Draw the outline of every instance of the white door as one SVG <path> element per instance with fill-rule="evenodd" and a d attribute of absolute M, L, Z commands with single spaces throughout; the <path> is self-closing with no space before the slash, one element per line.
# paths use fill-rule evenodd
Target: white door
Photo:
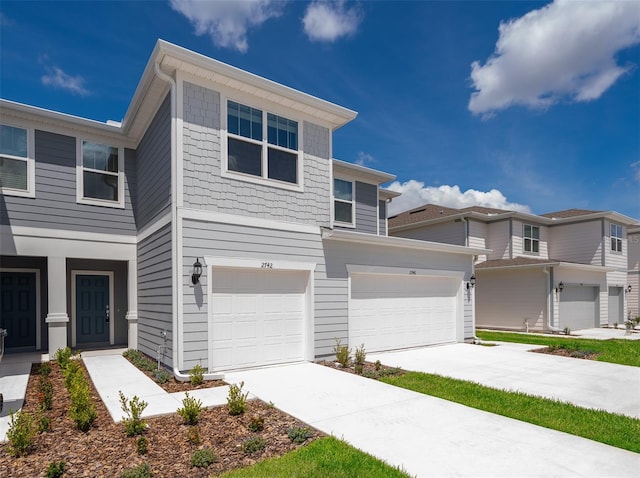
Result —
<path fill-rule="evenodd" d="M 596 327 L 598 287 L 589 286 L 565 286 L 560 294 L 559 319 L 559 324 L 561 329 L 568 327 L 572 330 L 577 330 Z"/>
<path fill-rule="evenodd" d="M 353 274 L 351 278 L 351 295 L 349 305 L 349 344 L 353 349 L 363 343 L 367 351 L 372 352 L 452 342 L 456 341 L 457 303 L 457 293 L 461 283 L 459 279 L 416 276 L 365 274 Z"/>
<path fill-rule="evenodd" d="M 268 365 L 304 360 L 305 355 L 305 340 L 306 292 L 309 272 L 251 269 L 213 268 L 211 304 L 212 312 L 212 369 L 217 371 Z"/>
<path fill-rule="evenodd" d="M 624 309 L 624 298 L 623 289 L 620 287 L 609 287 L 608 296 L 608 325 L 623 324 L 625 320 L 623 315 Z"/>

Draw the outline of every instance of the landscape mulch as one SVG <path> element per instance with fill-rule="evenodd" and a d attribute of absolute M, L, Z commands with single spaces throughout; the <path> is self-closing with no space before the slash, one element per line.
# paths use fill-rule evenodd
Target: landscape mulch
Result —
<path fill-rule="evenodd" d="M 53 410 L 40 412 L 37 387 L 39 366 L 34 364 L 28 385 L 23 410 L 35 416 L 41 412 L 51 419 L 51 430 L 37 434 L 34 444 L 28 455 L 16 458 L 9 456 L 8 444 L 0 444 L 0 477 L 12 478 L 17 477 L 31 478 L 44 476 L 49 464 L 55 461 L 66 462 L 64 477 L 118 477 L 124 469 L 143 463 L 148 463 L 155 477 L 208 477 L 229 470 L 249 466 L 264 459 L 283 455 L 303 445 L 293 444 L 286 433 L 292 427 L 308 427 L 311 431 L 310 442 L 323 434 L 274 407 L 258 400 L 247 401 L 247 410 L 243 415 L 230 416 L 226 406 L 209 409 L 202 412 L 197 426 L 201 443 L 195 444 L 188 439 L 189 426 L 184 424 L 181 417 L 176 414 L 146 419 L 148 428 L 144 435 L 148 441 L 148 452 L 144 455 L 137 454 L 137 437 L 127 437 L 122 423 L 114 423 L 92 384 L 92 396 L 97 412 L 97 420 L 88 432 L 78 431 L 68 415 L 70 402 L 61 371 L 56 363 L 52 361 L 50 378 L 54 389 Z M 190 466 L 190 458 L 193 450 L 211 448 L 219 460 L 205 469 Z M 244 441 L 259 435 L 266 441 L 266 449 L 250 454 L 244 453 Z M 264 430 L 256 433 L 249 431 L 248 426 L 253 416 L 264 417 Z"/>

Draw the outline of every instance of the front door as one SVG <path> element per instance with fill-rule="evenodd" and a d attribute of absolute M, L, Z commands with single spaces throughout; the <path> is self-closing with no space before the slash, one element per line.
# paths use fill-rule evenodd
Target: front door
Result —
<path fill-rule="evenodd" d="M 36 312 L 37 308 L 36 287 L 36 273 L 3 271 L 0 275 L 0 328 L 6 329 L 8 334 L 5 340 L 5 347 L 9 348 L 30 347 L 36 347 Z"/>
<path fill-rule="evenodd" d="M 87 343 L 110 342 L 110 306 L 109 275 L 83 275 L 77 274 L 76 279 L 76 343 Z"/>

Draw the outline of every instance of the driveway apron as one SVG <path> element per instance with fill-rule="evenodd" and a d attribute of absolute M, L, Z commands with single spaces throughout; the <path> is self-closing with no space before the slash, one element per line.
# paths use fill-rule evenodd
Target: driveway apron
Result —
<path fill-rule="evenodd" d="M 504 343 L 494 347 L 489 347 L 467 344 L 454 344 L 367 355 L 370 361 L 380 360 L 385 365 L 396 366 L 409 370 L 436 374 L 480 383 L 494 388 L 512 390 L 568 402 L 587 408 L 601 409 L 633 417 L 640 418 L 640 367 L 626 366 L 602 362 L 529 352 L 537 346 Z"/>
<path fill-rule="evenodd" d="M 637 477 L 640 470 L 640 455 L 592 441 L 471 408 L 311 363 L 306 363 L 227 373 L 225 380 L 231 383 L 245 382 L 244 390 L 328 434 L 344 439 L 356 447 L 408 472 L 411 476 L 426 477 L 490 476 L 495 477 L 585 477 Z"/>

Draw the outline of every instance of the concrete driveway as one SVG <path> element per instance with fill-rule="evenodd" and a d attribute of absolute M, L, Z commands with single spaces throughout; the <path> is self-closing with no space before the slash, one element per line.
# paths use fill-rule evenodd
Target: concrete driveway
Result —
<path fill-rule="evenodd" d="M 480 383 L 495 388 L 513 390 L 569 402 L 587 408 L 603 409 L 612 412 L 640 418 L 640 368 L 529 352 L 539 346 L 501 343 L 494 347 L 465 344 L 455 344 L 368 355 L 367 360 L 371 361 L 380 360 L 384 365 L 395 366 L 408 370 L 437 374 Z"/>
<path fill-rule="evenodd" d="M 413 476 L 424 477 L 585 477 L 637 477 L 640 470 L 640 455 L 581 438 L 492 414 L 311 363 L 306 363 L 227 373 L 225 380 L 231 383 L 245 382 L 244 388 L 263 400 L 325 432 L 344 439 L 358 448 L 403 469 Z"/>

